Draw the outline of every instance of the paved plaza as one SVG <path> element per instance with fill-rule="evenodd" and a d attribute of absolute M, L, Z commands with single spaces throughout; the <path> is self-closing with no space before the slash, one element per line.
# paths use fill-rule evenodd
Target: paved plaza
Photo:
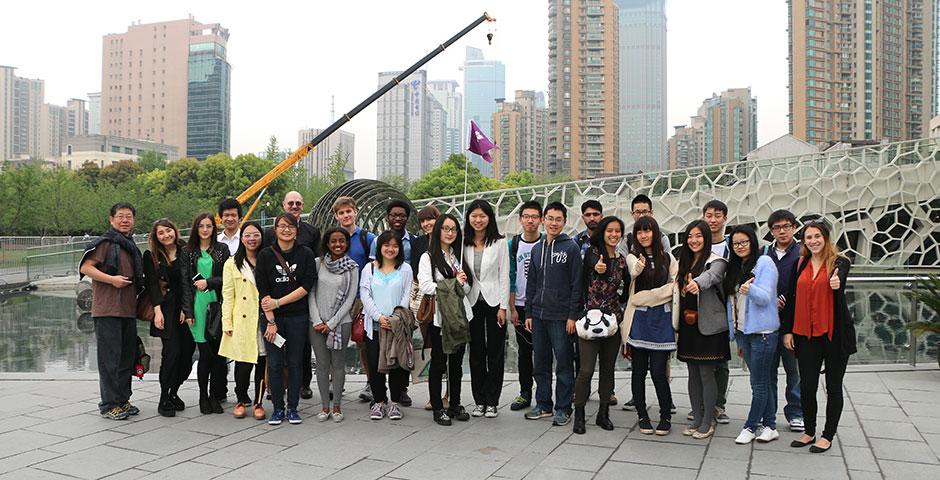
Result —
<path fill-rule="evenodd" d="M 593 425 L 596 393 L 588 404 L 589 423 L 586 435 L 573 435 L 571 426 L 553 427 L 549 419 L 529 422 L 507 408 L 518 388 L 509 374 L 502 398 L 507 405 L 496 419 L 476 418 L 447 427 L 437 426 L 422 408 L 428 397 L 424 383 L 409 388 L 416 407 L 404 409 L 403 421 L 369 421 L 367 407 L 355 397 L 365 377 L 348 377 L 344 423 L 317 423 L 318 397 L 301 403 L 304 424 L 273 427 L 249 418 L 233 419 L 229 402 L 224 415 L 199 415 L 195 381 L 188 381 L 180 395 L 190 407 L 173 419 L 156 416 L 157 376 L 149 373 L 145 381 L 135 381 L 132 401 L 142 409 L 141 415 L 126 421 L 108 421 L 97 416 L 97 381 L 87 373 L 57 379 L 40 374 L 0 374 L 0 479 L 108 478 L 113 479 L 162 478 L 175 479 L 327 478 L 466 479 L 501 478 L 617 479 L 632 478 L 683 479 L 805 478 L 845 479 L 940 479 L 940 369 L 932 367 L 851 367 L 845 378 L 846 397 L 844 414 L 832 449 L 824 454 L 813 454 L 787 446 L 796 435 L 787 431 L 781 412 L 781 439 L 768 444 L 735 445 L 733 439 L 740 432 L 750 396 L 747 378 L 742 371 L 733 371 L 728 411 L 733 423 L 719 426 L 715 437 L 703 442 L 680 435 L 688 405 L 684 368 L 676 368 L 672 387 L 679 410 L 670 436 L 644 436 L 635 428 L 636 413 L 615 409 L 611 417 L 617 428 L 608 433 Z M 618 372 L 616 385 L 621 402 L 629 396 L 629 372 Z M 464 401 L 469 403 L 469 381 L 464 384 Z M 648 398 L 655 396 L 649 384 Z"/>

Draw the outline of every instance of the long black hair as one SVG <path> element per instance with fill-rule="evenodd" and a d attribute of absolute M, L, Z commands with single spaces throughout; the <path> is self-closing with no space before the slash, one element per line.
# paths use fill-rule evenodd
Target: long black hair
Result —
<path fill-rule="evenodd" d="M 446 220 L 451 220 L 454 224 L 456 228 L 456 237 L 451 247 L 452 253 L 460 258 L 459 248 L 463 245 L 459 221 L 454 215 L 447 213 L 443 213 L 436 221 L 429 240 L 428 253 L 431 262 L 432 274 L 435 269 L 441 273 L 445 278 L 454 278 L 456 273 L 444 257 L 443 248 L 441 244 L 441 236 L 443 224 Z M 470 272 L 470 269 L 464 257 L 461 268 L 465 272 Z M 468 283 L 472 284 L 472 275 L 468 275 L 467 278 Z"/>
<path fill-rule="evenodd" d="M 346 249 L 344 254 L 348 254 L 350 247 L 350 234 L 344 229 L 337 227 L 330 228 L 323 234 L 321 244 L 321 251 L 326 258 L 330 255 L 329 245 L 330 237 L 335 233 L 341 233 L 345 239 L 346 243 Z M 377 245 L 377 259 L 379 253 Z M 361 234 L 365 236 L 365 233 Z"/>
<path fill-rule="evenodd" d="M 686 278 L 690 273 L 692 277 L 696 277 L 702 273 L 710 255 L 712 246 L 711 234 L 707 223 L 700 219 L 690 222 L 680 239 L 681 245 L 678 254 L 678 279 L 680 290 L 686 286 Z M 703 238 L 703 247 L 697 259 L 695 258 L 695 254 L 688 245 L 688 238 L 693 230 L 698 230 L 701 234 Z"/>
<path fill-rule="evenodd" d="M 488 246 L 505 237 L 498 230 L 495 213 L 491 205 L 486 200 L 478 199 L 471 202 L 466 211 L 464 229 L 463 245 L 470 246 L 474 246 L 475 231 L 470 223 L 470 216 L 475 210 L 480 209 L 488 218 L 487 225 L 485 231 L 484 245 Z"/>
<path fill-rule="evenodd" d="M 668 278 L 669 264 L 669 258 L 662 243 L 662 234 L 657 222 L 652 216 L 643 216 L 634 223 L 633 232 L 633 254 L 638 257 L 647 255 L 644 248 L 640 244 L 637 233 L 641 231 L 650 231 L 652 234 L 651 255 L 653 260 L 652 269 L 649 261 L 644 270 L 638 278 L 642 278 L 652 283 L 656 283 L 656 279 Z"/>
<path fill-rule="evenodd" d="M 733 246 L 733 239 L 735 234 L 743 234 L 748 237 L 749 245 L 749 253 L 747 258 L 743 259 L 736 254 L 733 249 L 729 253 L 729 263 L 728 272 L 724 279 L 723 286 L 725 294 L 730 296 L 735 293 L 736 288 L 745 282 L 751 275 L 759 256 L 759 248 L 758 239 L 754 229 L 746 225 L 739 225 L 734 228 L 729 236 Z"/>
<path fill-rule="evenodd" d="M 397 244 L 399 248 L 398 253 L 395 259 L 394 268 L 397 269 L 404 263 L 404 249 L 402 240 L 393 230 L 387 230 L 379 235 L 376 241 L 376 260 L 380 268 L 384 265 L 385 259 L 381 252 L 381 250 L 384 245 L 393 241 Z"/>
<path fill-rule="evenodd" d="M 606 229 L 611 223 L 615 223 L 619 224 L 622 239 L 625 234 L 625 225 L 622 220 L 615 216 L 606 216 L 598 224 L 590 238 L 589 241 L 592 246 L 598 249 L 598 250 L 606 265 L 610 263 L 610 256 L 606 247 L 604 238 Z"/>
<path fill-rule="evenodd" d="M 240 239 L 238 248 L 234 256 L 234 262 L 239 271 L 242 267 L 247 257 L 247 250 L 244 244 L 244 232 L 249 227 L 253 227 L 257 229 L 259 233 L 263 236 L 263 230 L 260 224 L 254 221 L 250 221 L 243 223 L 240 229 L 239 239 Z M 260 252 L 262 247 L 260 238 L 259 241 L 259 245 L 255 253 Z"/>
<path fill-rule="evenodd" d="M 212 226 L 212 232 L 209 238 L 209 246 L 208 250 L 211 251 L 215 246 L 217 242 L 217 227 L 214 216 L 210 212 L 205 212 L 198 215 L 193 221 L 187 245 L 190 252 L 199 252 L 200 250 L 201 240 L 198 232 L 201 221 L 208 218 Z"/>

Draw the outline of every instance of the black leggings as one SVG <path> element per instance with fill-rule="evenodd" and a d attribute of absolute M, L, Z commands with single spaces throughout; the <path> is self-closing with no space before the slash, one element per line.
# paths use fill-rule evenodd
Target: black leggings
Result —
<path fill-rule="evenodd" d="M 205 343 L 198 343 L 199 357 L 199 362 L 197 368 L 197 375 L 200 393 L 200 397 L 207 396 L 210 392 L 213 397 L 219 398 L 225 395 L 227 377 L 225 358 L 218 355 L 220 339 L 213 340 L 207 338 Z"/>
<path fill-rule="evenodd" d="M 175 395 L 182 384 L 189 376 L 192 370 L 192 358 L 195 348 L 194 341 L 189 326 L 175 321 L 166 320 L 163 335 L 161 339 L 162 344 L 161 359 L 161 367 L 159 373 L 159 379 L 161 387 L 161 395 Z M 179 312 L 172 313 L 167 319 L 178 319 Z"/>
<path fill-rule="evenodd" d="M 463 360 L 466 346 L 462 345 L 450 354 L 445 354 L 443 350 L 441 333 L 441 329 L 431 324 L 428 329 L 431 346 L 431 364 L 429 373 L 428 384 L 431 404 L 434 410 L 443 410 L 442 389 L 444 370 L 448 373 L 449 410 L 456 413 L 461 405 L 461 388 L 463 372 Z"/>
<path fill-rule="evenodd" d="M 667 351 L 650 350 L 641 348 L 630 347 L 632 362 L 632 393 L 637 413 L 640 418 L 648 418 L 645 393 L 647 371 L 649 372 L 655 388 L 660 408 L 660 420 L 671 421 L 671 407 L 672 401 L 667 369 L 669 358 L 671 352 Z"/>
<path fill-rule="evenodd" d="M 262 404 L 261 389 L 265 374 L 267 357 L 258 355 L 257 364 L 235 361 L 235 391 L 238 402 L 247 405 L 254 403 Z M 254 368 L 254 402 L 248 395 L 248 390 L 251 374 Z"/>
<path fill-rule="evenodd" d="M 843 408 L 843 381 L 848 358 L 842 355 L 829 339 L 827 335 L 809 338 L 794 334 L 796 358 L 798 362 L 800 377 L 801 399 L 804 417 L 805 435 L 816 436 L 818 406 L 816 398 L 819 382 L 821 366 L 825 363 L 826 407 L 826 419 L 822 436 L 831 442 L 835 435 Z"/>
<path fill-rule="evenodd" d="M 470 359 L 471 387 L 475 405 L 498 407 L 502 388 L 505 358 L 506 328 L 499 326 L 497 314 L 500 306 L 493 307 L 487 304 L 481 295 L 473 307 L 473 319 L 469 322 L 470 340 Z"/>
<path fill-rule="evenodd" d="M 599 379 L 598 394 L 601 404 L 608 404 L 613 393 L 614 381 L 614 370 L 616 359 L 621 347 L 619 333 L 606 338 L 590 340 L 578 339 L 580 360 L 580 364 L 575 385 L 575 395 L 574 406 L 583 407 L 586 403 L 591 387 L 591 383 L 595 368 L 595 364 L 599 364 Z"/>

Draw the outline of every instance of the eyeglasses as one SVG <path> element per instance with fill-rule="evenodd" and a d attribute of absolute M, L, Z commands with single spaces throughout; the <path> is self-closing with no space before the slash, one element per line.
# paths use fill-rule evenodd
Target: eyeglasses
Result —
<path fill-rule="evenodd" d="M 262 235 L 257 233 L 253 233 L 251 234 L 246 234 L 242 236 L 243 241 L 244 240 L 251 239 L 258 239 L 262 237 Z"/>
<path fill-rule="evenodd" d="M 749 246 L 750 245 L 750 241 L 748 240 L 744 240 L 746 241 L 733 242 L 733 244 L 732 244 L 734 248 L 744 248 Z"/>
<path fill-rule="evenodd" d="M 649 215 L 653 212 L 650 210 L 645 209 L 641 210 L 633 210 L 632 213 L 633 215 L 644 216 Z"/>
<path fill-rule="evenodd" d="M 299 206 L 298 207 L 305 205 L 303 201 L 288 201 L 284 203 L 289 207 Z"/>
<path fill-rule="evenodd" d="M 210 225 L 202 224 L 201 224 L 197 227 L 200 229 L 206 229 L 211 230 L 213 227 L 213 225 L 209 224 Z"/>
<path fill-rule="evenodd" d="M 566 218 L 562 217 L 557 217 L 547 216 L 543 218 L 546 223 L 564 223 Z"/>
<path fill-rule="evenodd" d="M 795 226 L 791 223 L 786 223 L 784 224 L 774 225 L 770 228 L 772 232 L 778 232 L 791 229 Z"/>
<path fill-rule="evenodd" d="M 450 233 L 454 234 L 458 232 L 459 230 L 458 228 L 454 227 L 445 226 L 440 229 L 444 233 Z"/>
<path fill-rule="evenodd" d="M 524 214 L 520 217 L 525 220 L 537 220 L 541 218 L 539 215 L 531 214 Z"/>
<path fill-rule="evenodd" d="M 389 213 L 388 216 L 389 218 L 400 219 L 407 219 L 408 215 L 407 214 L 399 213 Z"/>
<path fill-rule="evenodd" d="M 281 231 L 296 230 L 297 228 L 296 226 L 288 224 L 281 224 L 276 226 L 276 228 Z"/>

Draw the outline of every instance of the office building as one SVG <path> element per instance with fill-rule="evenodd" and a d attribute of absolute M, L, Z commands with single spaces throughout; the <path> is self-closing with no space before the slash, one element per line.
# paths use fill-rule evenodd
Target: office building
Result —
<path fill-rule="evenodd" d="M 100 113 L 101 105 L 101 93 L 99 92 L 88 93 L 88 134 L 101 134 L 101 117 Z"/>
<path fill-rule="evenodd" d="M 229 31 L 218 24 L 203 24 L 191 18 L 182 20 L 129 26 L 126 33 L 104 35 L 103 41 L 101 107 L 101 132 L 109 135 L 147 140 L 177 146 L 181 155 L 203 159 L 209 155 L 230 150 L 230 65 L 226 62 Z"/>
<path fill-rule="evenodd" d="M 303 172 L 307 179 L 317 176 L 326 177 L 329 172 L 330 158 L 339 151 L 347 160 L 343 170 L 347 180 L 352 180 L 355 176 L 355 137 L 352 133 L 341 130 L 337 130 L 319 144 L 315 150 L 303 158 L 297 165 Z M 299 130 L 298 135 L 298 148 L 308 143 L 324 130 L 311 128 Z"/>
<path fill-rule="evenodd" d="M 547 146 L 545 140 L 547 129 L 548 110 L 545 106 L 544 96 L 540 91 L 516 90 L 514 103 L 501 99 L 497 100 L 497 110 L 493 115 L 493 141 L 500 147 L 492 152 L 494 178 L 503 179 L 514 173 L 528 172 L 534 175 L 546 175 L 546 166 Z"/>
<path fill-rule="evenodd" d="M 826 145 L 831 142 L 856 140 L 899 141 L 926 137 L 929 133 L 929 121 L 937 111 L 937 2 L 933 0 L 789 0 L 789 74 L 790 134 L 816 145 Z"/>
<path fill-rule="evenodd" d="M 87 162 L 91 162 L 103 168 L 117 162 L 126 160 L 137 161 L 142 154 L 149 151 L 155 152 L 166 161 L 172 161 L 180 158 L 178 148 L 174 146 L 142 140 L 96 134 L 91 135 L 65 136 L 62 141 L 62 151 L 58 162 L 60 166 L 74 170 L 79 168 Z"/>
<path fill-rule="evenodd" d="M 492 115 L 496 110 L 496 99 L 505 98 L 505 67 L 502 62 L 493 60 L 485 60 L 482 49 L 467 46 L 465 61 L 462 67 L 464 74 L 464 125 L 469 133 L 469 123 L 472 119 L 486 136 L 492 135 Z M 466 152 L 474 166 L 478 168 L 484 176 L 492 176 L 492 166 L 478 155 Z"/>
<path fill-rule="evenodd" d="M 402 177 L 410 181 L 415 181 L 430 170 L 431 163 L 429 135 L 430 125 L 430 113 L 427 89 L 427 73 L 423 70 L 418 70 L 402 81 L 377 101 L 377 111 L 376 166 L 377 178 L 381 180 L 391 177 Z M 378 86 L 384 86 L 402 72 L 379 72 L 378 77 Z"/>
<path fill-rule="evenodd" d="M 620 173 L 619 136 L 619 53 L 618 10 L 613 0 L 552 0 L 549 4 L 549 125 L 548 140 L 550 173 L 566 174 L 576 179 L 585 179 Z"/>
<path fill-rule="evenodd" d="M 666 169 L 667 162 L 664 150 L 666 142 L 667 64 L 665 0 L 615 0 L 619 11 L 619 163 L 620 173 L 649 172 Z"/>
<path fill-rule="evenodd" d="M 441 106 L 446 119 L 443 150 L 443 157 L 439 159 L 432 157 L 432 168 L 436 168 L 440 163 L 448 158 L 451 154 L 464 152 L 465 148 L 462 136 L 465 130 L 469 131 L 463 120 L 463 95 L 456 91 L 458 84 L 455 80 L 429 80 L 428 85 L 428 92 Z"/>

